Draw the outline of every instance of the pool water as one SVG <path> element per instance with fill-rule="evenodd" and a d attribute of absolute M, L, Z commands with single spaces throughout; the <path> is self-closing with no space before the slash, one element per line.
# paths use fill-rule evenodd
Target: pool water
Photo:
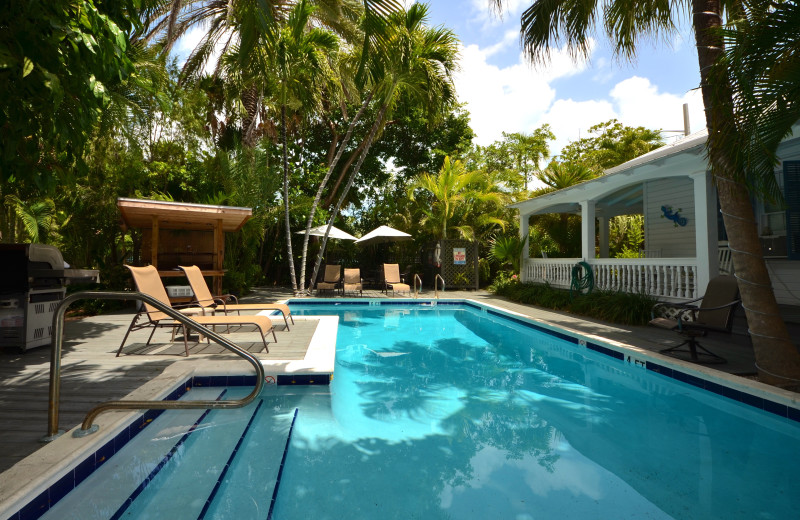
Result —
<path fill-rule="evenodd" d="M 111 518 L 260 518 L 293 519 L 437 519 L 644 518 L 709 519 L 796 518 L 800 509 L 800 495 L 793 489 L 800 474 L 800 424 L 611 358 L 522 325 L 467 306 L 292 306 L 295 314 L 339 315 L 335 376 L 330 387 L 266 387 L 258 402 L 239 410 L 165 412 L 48 514 L 50 518 Z M 241 397 L 249 388 L 205 388 L 189 391 L 187 398 Z M 131 487 L 145 480 L 150 483 L 131 493 Z M 285 454 L 285 465 L 278 483 L 278 470 Z M 109 495 L 119 497 L 104 505 Z"/>

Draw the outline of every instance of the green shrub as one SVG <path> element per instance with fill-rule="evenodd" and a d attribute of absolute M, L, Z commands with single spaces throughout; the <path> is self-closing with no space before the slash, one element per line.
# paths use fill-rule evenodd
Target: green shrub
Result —
<path fill-rule="evenodd" d="M 494 293 L 520 303 L 534 305 L 551 309 L 565 311 L 592 318 L 610 322 L 631 325 L 645 325 L 650 319 L 650 310 L 657 300 L 650 296 L 643 294 L 596 290 L 591 293 L 571 298 L 568 290 L 553 288 L 549 284 L 515 283 L 509 281 L 502 283 L 497 282 L 489 288 Z"/>

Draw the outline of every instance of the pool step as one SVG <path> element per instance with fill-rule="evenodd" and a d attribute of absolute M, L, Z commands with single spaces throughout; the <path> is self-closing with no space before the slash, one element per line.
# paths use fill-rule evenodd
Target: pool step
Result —
<path fill-rule="evenodd" d="M 42 518 L 49 519 L 74 519 L 113 518 L 140 486 L 164 461 L 186 433 L 203 418 L 207 410 L 180 410 L 158 416 L 143 432 L 129 441 L 125 448 L 117 453 L 85 479 L 74 491 L 66 496 L 51 508 Z M 196 400 L 219 398 L 223 391 L 219 388 L 194 389 L 184 397 Z"/>
<path fill-rule="evenodd" d="M 276 486 L 281 461 L 294 414 L 294 409 L 282 409 L 277 414 L 269 402 L 265 402 L 256 420 L 241 439 L 241 443 L 251 455 L 246 457 L 237 455 L 231 459 L 231 463 L 215 494 L 215 499 L 201 518 L 209 519 L 252 518 L 267 518 L 273 493 Z"/>
<path fill-rule="evenodd" d="M 211 411 L 177 449 L 174 454 L 141 492 L 124 511 L 124 517 L 145 518 L 157 511 L 158 518 L 200 518 L 206 507 L 207 500 L 212 496 L 219 484 L 220 477 L 225 473 L 231 457 L 259 408 L 256 404 L 242 408 Z M 230 389 L 225 398 L 231 398 Z"/>

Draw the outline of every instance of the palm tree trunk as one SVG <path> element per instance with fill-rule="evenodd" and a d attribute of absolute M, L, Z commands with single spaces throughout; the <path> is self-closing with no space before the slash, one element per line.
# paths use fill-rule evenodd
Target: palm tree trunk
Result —
<path fill-rule="evenodd" d="M 288 257 L 290 275 L 293 292 L 297 294 L 298 290 L 293 255 L 289 205 L 288 178 L 288 161 L 287 148 L 286 125 L 286 107 L 284 103 L 281 107 L 281 131 L 283 171 L 283 193 L 284 203 L 285 221 Z"/>
<path fill-rule="evenodd" d="M 351 173 L 347 183 L 331 215 L 326 232 L 321 242 L 320 250 L 316 260 L 311 281 L 315 280 L 318 274 L 322 258 L 324 254 L 330 229 L 358 173 L 363 162 L 368 154 L 372 143 L 373 143 L 378 130 L 382 124 L 388 109 L 388 103 L 384 103 L 381 108 L 372 127 L 367 137 L 364 148 L 359 159 Z"/>
<path fill-rule="evenodd" d="M 246 114 L 242 122 L 242 142 L 245 146 L 250 148 L 256 145 L 257 140 L 255 132 L 258 112 L 258 108 L 260 104 L 259 95 L 255 87 L 248 87 L 241 94 L 242 101 Z"/>
<path fill-rule="evenodd" d="M 359 110 L 351 121 L 344 137 L 339 144 L 338 149 L 335 156 L 330 163 L 327 171 L 315 195 L 307 221 L 302 253 L 300 283 L 302 288 L 305 288 L 305 276 L 309 238 L 309 234 L 315 213 L 319 205 L 324 189 L 341 157 L 345 148 L 348 144 L 355 126 L 360 119 L 371 100 L 373 95 L 371 91 L 362 104 Z M 314 278 L 312 278 L 308 286 L 305 290 L 310 292 Z"/>
<path fill-rule="evenodd" d="M 762 252 L 757 231 L 757 224 L 747 188 L 734 168 L 719 140 L 718 132 L 727 121 L 733 121 L 733 114 L 728 103 L 713 103 L 711 89 L 717 89 L 716 96 L 721 97 L 719 89 L 728 89 L 723 95 L 731 97 L 729 84 L 710 81 L 709 74 L 712 66 L 723 52 L 724 44 L 721 35 L 713 29 L 721 27 L 721 8 L 719 0 L 692 0 L 693 18 L 708 132 L 708 145 L 711 169 L 717 188 L 722 213 L 729 240 L 733 263 L 752 340 L 760 381 L 777 386 L 793 386 L 800 380 L 800 354 L 792 342 L 785 324 L 780 314 Z"/>

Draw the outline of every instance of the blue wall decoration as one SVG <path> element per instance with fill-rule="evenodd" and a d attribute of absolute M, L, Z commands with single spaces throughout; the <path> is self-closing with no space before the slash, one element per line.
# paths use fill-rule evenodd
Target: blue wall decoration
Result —
<path fill-rule="evenodd" d="M 680 207 L 677 211 L 673 211 L 671 206 L 662 206 L 661 209 L 664 217 L 668 219 L 673 221 L 675 226 L 686 226 L 688 221 L 687 218 L 679 216 L 679 212 L 681 211 Z"/>

